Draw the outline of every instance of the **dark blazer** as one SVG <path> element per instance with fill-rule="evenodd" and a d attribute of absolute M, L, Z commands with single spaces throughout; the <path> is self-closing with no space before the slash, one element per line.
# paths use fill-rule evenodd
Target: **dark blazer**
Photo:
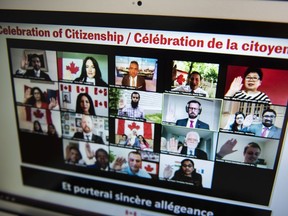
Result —
<path fill-rule="evenodd" d="M 197 120 L 197 123 L 195 127 L 196 128 L 208 129 L 209 131 L 209 125 L 199 120 Z M 186 127 L 188 119 L 188 118 L 184 119 L 181 119 L 176 121 L 176 125 L 180 126 L 184 126 Z"/>
<path fill-rule="evenodd" d="M 39 79 L 43 80 L 42 79 L 47 81 L 51 81 L 51 77 L 50 79 L 49 75 L 42 71 L 40 71 L 40 76 L 39 78 L 35 76 L 35 74 L 34 70 L 27 70 L 25 74 L 24 73 L 24 77 L 31 78 L 31 77 Z"/>
<path fill-rule="evenodd" d="M 198 149 L 196 148 L 193 156 L 198 159 L 200 159 L 207 160 L 208 158 L 206 152 L 202 151 L 204 150 Z M 183 147 L 180 153 L 183 154 L 187 155 L 187 146 L 183 146 Z"/>
<path fill-rule="evenodd" d="M 135 89 L 141 90 L 145 91 L 146 89 L 146 85 L 145 78 L 141 76 L 138 75 L 137 77 L 137 81 Z M 124 86 L 130 86 L 130 76 L 128 75 L 124 75 L 123 80 L 122 78 L 122 83 L 120 83 Z"/>
<path fill-rule="evenodd" d="M 104 144 L 103 139 L 99 136 L 94 134 L 93 133 L 92 138 L 91 140 L 96 143 L 103 144 Z M 81 139 L 85 139 L 84 136 L 85 135 L 81 132 L 76 132 L 73 137 L 74 138 Z"/>

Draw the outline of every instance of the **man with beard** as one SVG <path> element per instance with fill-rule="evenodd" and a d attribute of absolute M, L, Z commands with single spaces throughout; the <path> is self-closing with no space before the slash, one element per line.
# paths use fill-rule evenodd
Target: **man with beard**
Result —
<path fill-rule="evenodd" d="M 274 125 L 276 117 L 277 116 L 275 111 L 272 109 L 267 109 L 263 111 L 262 116 L 262 124 L 257 124 L 251 125 L 248 129 L 249 132 L 254 133 L 255 136 L 259 136 L 264 137 L 279 139 L 281 134 L 281 129 L 275 126 Z"/>
<path fill-rule="evenodd" d="M 19 70 L 23 71 L 27 71 L 24 73 L 24 77 L 30 78 L 34 78 L 42 80 L 51 81 L 51 79 L 48 74 L 40 70 L 41 66 L 40 56 L 36 54 L 33 54 L 31 57 L 31 64 L 33 68 L 34 69 L 28 70 L 25 69 L 27 69 L 28 65 L 28 60 L 23 64 Z M 21 74 L 22 72 L 21 73 L 17 72 L 15 73 Z"/>
<path fill-rule="evenodd" d="M 94 129 L 93 122 L 91 116 L 86 115 L 82 115 L 81 123 L 82 131 L 83 132 L 75 132 L 73 138 L 78 139 L 87 140 L 85 141 L 98 143 L 100 144 L 104 144 L 103 140 L 100 136 L 93 134 L 93 127 Z"/>
<path fill-rule="evenodd" d="M 176 121 L 176 125 L 181 126 L 183 126 L 193 128 L 197 128 L 208 129 L 209 131 L 209 125 L 199 120 L 199 116 L 201 113 L 202 109 L 200 101 L 192 100 L 188 102 L 186 106 L 186 111 L 188 114 L 188 118 L 182 119 Z"/>
<path fill-rule="evenodd" d="M 128 105 L 123 108 L 118 110 L 118 114 L 119 116 L 123 116 L 133 118 L 139 118 L 144 119 L 144 111 L 139 107 L 140 95 L 138 92 L 132 92 L 131 97 L 131 105 Z"/>

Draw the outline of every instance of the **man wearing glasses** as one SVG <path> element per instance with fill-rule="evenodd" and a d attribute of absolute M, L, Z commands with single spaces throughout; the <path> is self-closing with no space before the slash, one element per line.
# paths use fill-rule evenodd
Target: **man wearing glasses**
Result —
<path fill-rule="evenodd" d="M 248 129 L 248 131 L 255 134 L 255 136 L 258 136 L 271 138 L 280 139 L 281 132 L 281 128 L 279 128 L 274 125 L 276 117 L 277 116 L 275 111 L 272 109 L 267 109 L 263 111 L 262 116 L 262 124 L 252 124 Z"/>
<path fill-rule="evenodd" d="M 195 100 L 192 100 L 188 102 L 186 106 L 186 111 L 188 114 L 188 118 L 182 119 L 176 121 L 176 125 L 181 126 L 183 126 L 193 128 L 197 128 L 208 129 L 209 131 L 209 125 L 206 123 L 199 120 L 199 115 L 201 114 L 202 110 L 201 104 L 199 101 Z"/>
<path fill-rule="evenodd" d="M 259 68 L 254 68 L 250 67 L 245 71 L 244 78 L 244 83 L 242 83 L 243 79 L 242 77 L 236 77 L 231 84 L 229 89 L 225 95 L 225 97 L 228 97 L 237 100 L 251 101 L 255 102 L 266 103 L 271 104 L 270 98 L 263 92 L 259 91 L 258 88 L 261 85 L 263 77 L 263 73 L 261 69 Z M 244 87 L 242 90 L 242 86 Z"/>

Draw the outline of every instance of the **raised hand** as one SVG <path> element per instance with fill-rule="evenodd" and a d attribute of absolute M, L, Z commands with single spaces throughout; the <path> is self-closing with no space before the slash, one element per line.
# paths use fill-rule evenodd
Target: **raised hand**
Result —
<path fill-rule="evenodd" d="M 86 155 L 88 159 L 92 159 L 94 156 L 94 152 L 95 151 L 91 150 L 89 143 L 86 143 L 85 145 L 85 149 Z"/>
<path fill-rule="evenodd" d="M 113 164 L 113 166 L 112 166 L 114 170 L 119 171 L 122 169 L 122 166 L 126 161 L 127 160 L 123 157 L 117 157 Z"/>
<path fill-rule="evenodd" d="M 237 143 L 237 140 L 232 138 L 232 139 L 226 141 L 222 146 L 217 154 L 218 156 L 223 157 L 236 151 L 238 150 L 233 150 L 233 149 Z"/>
<path fill-rule="evenodd" d="M 163 178 L 168 179 L 172 176 L 173 170 L 171 165 L 166 165 L 166 167 L 164 169 L 163 174 Z"/>
<path fill-rule="evenodd" d="M 171 152 L 179 153 L 180 151 L 178 149 L 178 140 L 173 137 L 168 140 L 170 141 L 167 141 L 167 150 Z"/>
<path fill-rule="evenodd" d="M 235 78 L 234 79 L 231 84 L 229 89 L 225 95 L 226 96 L 230 96 L 230 97 L 234 96 L 236 92 L 240 91 L 243 85 L 242 82 L 243 80 L 241 76 L 239 76 Z"/>

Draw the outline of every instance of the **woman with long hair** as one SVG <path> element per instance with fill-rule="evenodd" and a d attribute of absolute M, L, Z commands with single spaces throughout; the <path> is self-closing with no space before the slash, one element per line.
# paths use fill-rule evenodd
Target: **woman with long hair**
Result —
<path fill-rule="evenodd" d="M 234 122 L 229 126 L 229 130 L 232 131 L 238 131 L 245 132 L 247 131 L 247 127 L 244 126 L 244 122 L 245 118 L 246 117 L 244 113 L 239 111 L 240 112 L 236 112 L 234 118 Z"/>
<path fill-rule="evenodd" d="M 77 96 L 76 103 L 76 112 L 88 115 L 96 115 L 95 110 L 94 108 L 92 99 L 88 93 L 81 93 Z"/>
<path fill-rule="evenodd" d="M 108 86 L 108 85 L 102 78 L 102 76 L 100 68 L 98 63 L 96 59 L 90 56 L 87 56 L 83 61 L 81 72 L 80 76 L 73 81 L 79 82 L 90 83 L 94 85 L 101 86 Z"/>

